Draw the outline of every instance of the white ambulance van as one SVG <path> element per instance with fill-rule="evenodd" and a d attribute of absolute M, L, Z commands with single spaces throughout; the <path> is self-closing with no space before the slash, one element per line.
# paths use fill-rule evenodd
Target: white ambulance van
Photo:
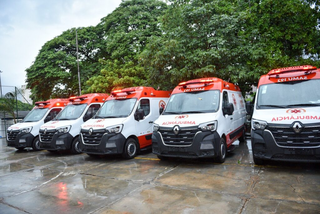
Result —
<path fill-rule="evenodd" d="M 29 112 L 22 122 L 13 125 L 8 128 L 7 133 L 7 140 L 8 146 L 17 148 L 18 150 L 22 150 L 27 147 L 32 147 L 35 151 L 40 149 L 39 144 L 39 132 L 40 126 L 49 121 L 53 119 L 68 103 L 68 99 L 49 99 L 51 100 L 36 102 L 35 106 L 32 111 Z"/>
<path fill-rule="evenodd" d="M 313 66 L 306 65 L 304 66 L 299 66 L 282 68 L 271 70 L 268 74 L 261 76 L 258 86 L 252 119 L 251 139 L 254 162 L 259 165 L 264 164 L 267 160 L 284 161 L 320 162 L 320 70 Z"/>
<path fill-rule="evenodd" d="M 95 117 L 83 124 L 81 130 L 81 140 L 80 147 L 81 151 L 91 156 L 99 155 L 120 154 L 127 159 L 135 157 L 141 149 L 151 148 L 151 137 L 152 135 L 153 121 L 159 117 L 160 113 L 160 109 L 164 108 L 171 92 L 169 91 L 160 91 L 150 87 L 132 87 L 113 91 L 110 96 L 95 116 Z"/>
<path fill-rule="evenodd" d="M 73 97 L 69 97 L 69 104 L 59 113 L 55 119 L 45 124 L 40 127 L 40 148 L 45 149 L 51 152 L 61 150 L 69 150 L 73 153 L 76 154 L 80 153 L 79 146 L 79 136 L 81 125 L 95 115 L 95 114 L 108 97 L 108 94 L 96 93 L 91 94 L 86 94 L 81 96 Z"/>
<path fill-rule="evenodd" d="M 213 157 L 216 161 L 221 163 L 225 161 L 227 151 L 231 150 L 233 142 L 239 139 L 244 142 L 246 112 L 244 100 L 239 87 L 231 83 L 222 80 L 218 78 L 206 78 L 196 79 L 181 83 L 174 89 L 166 107 L 163 113 L 154 123 L 154 129 L 152 137 L 152 150 L 161 160 L 170 157 L 195 158 L 209 157 Z"/>

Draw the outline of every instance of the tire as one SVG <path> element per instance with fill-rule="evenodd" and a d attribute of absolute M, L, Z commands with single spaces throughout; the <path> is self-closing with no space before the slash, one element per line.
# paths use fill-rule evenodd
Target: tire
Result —
<path fill-rule="evenodd" d="M 216 150 L 217 152 L 217 156 L 215 158 L 215 162 L 222 163 L 226 162 L 225 161 L 226 156 L 227 152 L 227 148 L 226 143 L 224 138 L 221 138 L 217 148 Z"/>
<path fill-rule="evenodd" d="M 168 159 L 168 157 L 163 156 L 159 155 L 157 155 L 158 159 L 162 160 L 163 161 L 169 160 Z"/>
<path fill-rule="evenodd" d="M 246 142 L 245 129 L 243 129 L 242 134 L 239 138 L 240 139 L 238 139 L 240 143 L 245 143 Z"/>
<path fill-rule="evenodd" d="M 78 137 L 74 138 L 74 139 L 71 145 L 71 153 L 74 154 L 80 154 L 81 152 L 80 147 L 79 149 L 80 140 L 79 142 L 79 137 Z"/>
<path fill-rule="evenodd" d="M 40 151 L 41 149 L 40 148 L 40 144 L 39 137 L 37 137 L 33 140 L 32 145 L 32 147 L 34 151 Z"/>
<path fill-rule="evenodd" d="M 263 159 L 257 158 L 253 155 L 253 159 L 255 164 L 258 165 L 265 165 L 265 161 Z"/>
<path fill-rule="evenodd" d="M 132 138 L 129 138 L 126 142 L 124 148 L 124 150 L 122 156 L 127 159 L 131 159 L 135 157 L 138 153 L 139 149 L 138 144 L 136 140 Z"/>

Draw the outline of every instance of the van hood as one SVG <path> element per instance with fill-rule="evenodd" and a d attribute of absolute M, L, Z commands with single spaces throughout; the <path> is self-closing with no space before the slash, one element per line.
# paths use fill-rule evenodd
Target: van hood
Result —
<path fill-rule="evenodd" d="M 167 127 L 171 127 L 175 125 L 179 125 L 181 127 L 187 127 L 201 125 L 199 124 L 204 123 L 216 120 L 217 116 L 217 113 L 203 113 L 199 114 L 183 114 L 161 115 L 154 123 L 160 125 L 158 126 Z"/>
<path fill-rule="evenodd" d="M 265 109 L 255 110 L 252 118 L 255 119 L 266 121 L 267 123 L 284 124 L 290 124 L 295 121 L 300 121 L 303 123 L 314 123 L 319 122 L 320 118 L 320 107 L 310 107 L 306 108 L 300 108 L 278 109 Z"/>
<path fill-rule="evenodd" d="M 17 130 L 22 129 L 27 127 L 31 127 L 32 125 L 32 127 L 38 123 L 39 122 L 26 122 L 24 123 L 19 123 L 12 125 L 7 129 L 10 130 Z"/>
<path fill-rule="evenodd" d="M 87 121 L 83 124 L 82 123 L 81 129 L 91 129 L 89 128 L 96 129 L 103 129 L 107 127 L 109 127 L 115 125 L 121 124 L 127 119 L 125 118 L 108 118 L 104 119 L 91 119 Z"/>
<path fill-rule="evenodd" d="M 74 124 L 76 120 L 64 120 L 62 121 L 50 121 L 44 124 L 39 128 L 42 129 L 48 129 L 48 130 L 52 129 L 56 129 L 61 127 L 73 125 Z"/>

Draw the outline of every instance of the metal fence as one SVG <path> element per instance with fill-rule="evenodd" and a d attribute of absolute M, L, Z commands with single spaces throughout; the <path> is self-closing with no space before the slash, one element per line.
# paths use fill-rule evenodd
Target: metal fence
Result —
<path fill-rule="evenodd" d="M 0 86 L 0 96 L 1 98 L 5 98 L 8 93 L 11 93 L 15 95 L 14 98 L 17 104 L 14 107 L 15 116 L 17 119 L 17 121 L 21 121 L 27 113 L 24 111 L 19 111 L 18 106 L 18 100 L 24 103 L 28 104 L 32 104 L 32 101 L 28 98 L 30 93 L 28 89 L 23 89 L 25 88 L 20 89 L 14 86 Z M 8 113 L 1 111 L 0 112 L 0 138 L 2 138 L 6 137 L 6 131 L 8 127 L 14 124 L 13 118 Z"/>

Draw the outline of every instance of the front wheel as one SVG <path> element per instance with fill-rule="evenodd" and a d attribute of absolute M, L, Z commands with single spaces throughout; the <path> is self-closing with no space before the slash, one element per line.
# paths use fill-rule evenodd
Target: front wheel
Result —
<path fill-rule="evenodd" d="M 215 154 L 217 154 L 215 158 L 215 161 L 219 163 L 224 163 L 225 161 L 227 150 L 227 148 L 226 143 L 224 138 L 221 138 L 219 144 L 217 145 L 219 145 L 217 149 L 217 153 Z"/>
<path fill-rule="evenodd" d="M 80 148 L 79 147 L 80 142 L 79 141 L 79 137 L 76 137 L 73 141 L 71 147 L 71 153 L 74 154 L 80 154 L 81 152 Z"/>
<path fill-rule="evenodd" d="M 40 144 L 39 137 L 37 137 L 33 140 L 32 147 L 34 151 L 38 151 L 42 149 L 40 149 Z"/>
<path fill-rule="evenodd" d="M 138 149 L 138 144 L 135 139 L 131 138 L 129 138 L 126 142 L 124 147 L 124 151 L 122 155 L 124 158 L 129 159 L 134 158 L 138 153 L 139 147 Z"/>

